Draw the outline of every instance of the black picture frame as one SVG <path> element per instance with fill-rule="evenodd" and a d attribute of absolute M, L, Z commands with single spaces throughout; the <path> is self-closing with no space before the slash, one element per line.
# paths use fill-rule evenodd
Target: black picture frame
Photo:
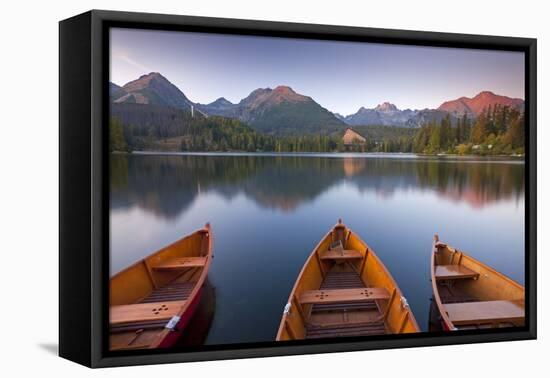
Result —
<path fill-rule="evenodd" d="M 101 367 L 242 358 L 427 346 L 536 339 L 536 57 L 536 39 L 335 26 L 122 12 L 93 10 L 60 22 L 59 27 L 59 124 L 60 213 L 59 236 L 59 356 L 90 367 Z M 195 31 L 215 33 L 352 41 L 481 49 L 521 51 L 525 53 L 526 153 L 525 248 L 526 324 L 523 328 L 502 330 L 464 331 L 449 333 L 424 333 L 386 337 L 330 339 L 314 343 L 303 341 L 227 345 L 192 348 L 185 351 L 163 350 L 125 352 L 108 352 L 106 333 L 108 328 L 109 194 L 108 134 L 103 126 L 108 122 L 108 86 L 109 78 L 108 29 L 113 26 L 146 29 Z"/>

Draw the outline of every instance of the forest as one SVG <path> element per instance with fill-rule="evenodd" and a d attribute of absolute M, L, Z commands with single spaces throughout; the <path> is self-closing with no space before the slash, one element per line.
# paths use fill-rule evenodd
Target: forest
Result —
<path fill-rule="evenodd" d="M 453 127 L 449 115 L 439 123 L 431 122 L 422 126 L 417 132 L 412 141 L 412 152 L 416 153 L 433 154 L 443 153 L 464 155 L 468 154 L 491 155 L 508 155 L 515 154 L 522 155 L 525 151 L 525 126 L 524 113 L 509 107 L 496 105 L 486 109 L 474 120 L 469 119 L 466 115 L 462 116 Z"/>
<path fill-rule="evenodd" d="M 353 128 L 367 139 L 367 143 L 353 146 L 344 146 L 342 140 L 344 129 L 340 132 L 329 134 L 313 134 L 277 136 L 257 131 L 238 120 L 215 116 L 207 117 L 191 117 L 190 113 L 181 111 L 169 111 L 135 114 L 134 109 L 119 109 L 113 113 L 109 124 L 110 140 L 110 151 L 164 150 L 177 151 L 233 151 L 256 152 L 341 152 L 345 151 L 366 152 L 397 152 L 429 154 L 459 154 L 500 155 L 523 154 L 525 150 L 525 126 L 524 113 L 512 108 L 497 105 L 484 111 L 474 120 L 465 115 L 452 122 L 450 115 L 438 122 L 431 121 L 418 128 L 407 128 L 388 126 L 357 126 Z"/>

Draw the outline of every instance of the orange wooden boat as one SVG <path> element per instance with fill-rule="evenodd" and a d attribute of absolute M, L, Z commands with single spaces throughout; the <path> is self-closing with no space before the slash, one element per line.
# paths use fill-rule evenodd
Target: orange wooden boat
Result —
<path fill-rule="evenodd" d="M 432 251 L 431 266 L 431 277 L 434 301 L 439 313 L 439 319 L 443 330 L 474 329 L 504 327 L 523 326 L 525 317 L 524 302 L 525 295 L 523 286 L 468 255 L 439 241 L 439 237 L 435 235 Z"/>
<path fill-rule="evenodd" d="M 117 350 L 171 347 L 181 337 L 200 301 L 203 284 L 207 276 L 212 257 L 212 234 L 209 223 L 205 227 L 154 253 L 113 276 L 110 281 L 110 350 Z"/>
<path fill-rule="evenodd" d="M 284 310 L 276 340 L 287 340 L 351 336 L 363 336 L 420 332 L 419 328 L 406 300 L 387 269 L 371 248 L 340 221 L 325 235 L 308 258 L 298 277 Z"/>

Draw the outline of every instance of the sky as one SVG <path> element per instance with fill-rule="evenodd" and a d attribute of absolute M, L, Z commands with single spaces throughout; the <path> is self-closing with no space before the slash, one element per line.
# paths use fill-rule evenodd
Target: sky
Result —
<path fill-rule="evenodd" d="M 387 100 L 401 109 L 437 108 L 442 102 L 464 96 L 471 97 L 484 90 L 511 97 L 524 98 L 524 53 L 518 52 L 347 42 L 181 32 L 113 28 L 111 32 L 110 80 L 121 86 L 149 72 L 159 72 L 182 91 L 192 102 L 209 103 L 222 96 L 235 104 L 257 88 L 274 88 L 279 85 L 287 85 L 297 92 L 311 97 L 328 110 L 345 115 L 355 113 L 361 106 L 372 108 Z"/>

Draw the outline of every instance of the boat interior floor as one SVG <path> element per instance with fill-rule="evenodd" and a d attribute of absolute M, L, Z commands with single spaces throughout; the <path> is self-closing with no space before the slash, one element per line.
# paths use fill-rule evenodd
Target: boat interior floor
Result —
<path fill-rule="evenodd" d="M 156 302 L 171 301 L 184 300 L 188 298 L 195 285 L 194 281 L 190 283 L 188 282 L 173 282 L 162 287 L 155 289 L 151 292 L 149 296 L 140 301 L 140 303 L 147 303 Z"/>
<path fill-rule="evenodd" d="M 184 301 L 188 299 L 195 285 L 195 282 L 179 282 L 178 283 L 178 278 L 171 283 L 155 289 L 146 297 L 140 301 L 135 305 L 156 303 L 160 304 L 165 302 Z M 157 320 L 151 320 L 137 321 L 129 323 L 117 325 L 113 324 L 111 326 L 111 332 L 125 332 L 131 330 L 146 329 L 163 328 L 167 322 L 164 318 Z"/>
<path fill-rule="evenodd" d="M 475 302 L 479 300 L 463 291 L 459 286 L 454 285 L 450 285 L 443 281 L 444 282 L 438 282 L 437 286 L 440 298 L 443 304 L 456 303 L 464 303 Z"/>
<path fill-rule="evenodd" d="M 349 336 L 356 336 L 379 335 L 388 333 L 384 321 L 380 320 L 382 314 L 374 299 L 369 301 L 344 303 L 317 303 L 312 305 L 308 323 L 306 327 L 306 338 L 319 338 Z M 353 270 L 333 269 L 326 274 L 319 290 L 347 289 L 366 288 L 366 286 L 359 275 Z"/>

